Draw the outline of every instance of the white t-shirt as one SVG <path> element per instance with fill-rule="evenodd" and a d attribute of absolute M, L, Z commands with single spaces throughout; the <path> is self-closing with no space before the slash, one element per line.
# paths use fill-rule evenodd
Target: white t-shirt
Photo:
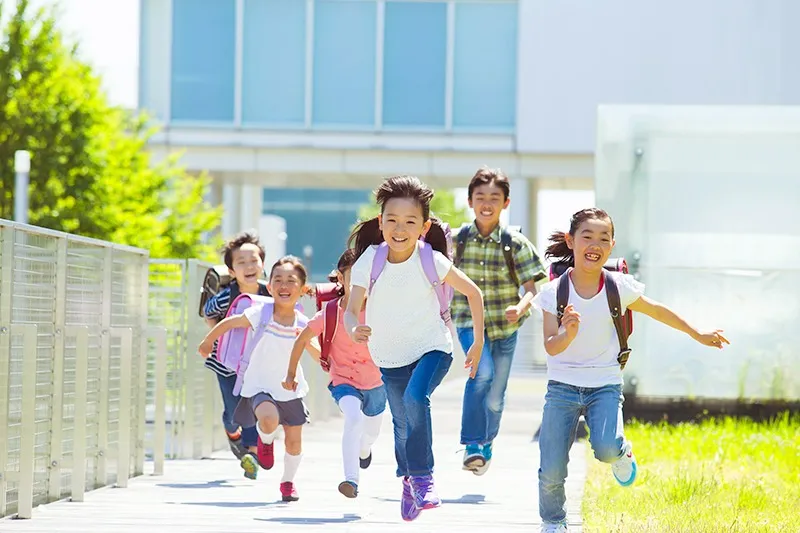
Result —
<path fill-rule="evenodd" d="M 302 365 L 297 365 L 296 380 L 298 384 L 296 391 L 286 391 L 281 385 L 286 375 L 293 345 L 298 335 L 298 323 L 296 318 L 293 326 L 284 326 L 271 319 L 258 344 L 253 350 L 248 367 L 245 372 L 240 395 L 246 398 L 250 398 L 261 392 L 269 393 L 276 401 L 288 401 L 305 396 L 308 392 L 309 388 L 303 374 Z M 263 304 L 250 306 L 244 313 L 253 328 L 259 327 Z"/>
<path fill-rule="evenodd" d="M 418 249 L 416 247 L 411 257 L 402 263 L 391 263 L 387 260 L 384 268 L 367 298 L 366 309 L 366 323 L 373 330 L 368 345 L 372 358 L 377 366 L 385 368 L 396 368 L 411 364 L 427 353 L 436 350 L 448 353 L 453 352 L 453 340 L 449 329 L 440 316 L 439 303 L 433 287 L 423 271 Z M 371 269 L 377 246 L 371 246 L 358 259 L 351 271 L 351 285 L 369 289 Z M 452 268 L 452 262 L 441 253 L 433 251 L 435 268 L 441 281 Z"/>
<path fill-rule="evenodd" d="M 622 373 L 617 358 L 620 350 L 618 337 L 609 310 L 605 286 L 598 294 L 589 299 L 584 299 L 577 294 L 570 279 L 570 291 L 569 302 L 581 316 L 578 332 L 575 338 L 566 350 L 554 356 L 547 356 L 548 378 L 557 381 L 579 387 L 599 387 L 611 384 L 623 384 Z M 620 302 L 624 310 L 644 294 L 644 284 L 635 280 L 632 276 L 615 272 L 610 272 L 620 291 Z M 557 294 L 558 278 L 540 287 L 540 291 L 534 298 L 533 302 L 538 308 L 557 316 Z"/>

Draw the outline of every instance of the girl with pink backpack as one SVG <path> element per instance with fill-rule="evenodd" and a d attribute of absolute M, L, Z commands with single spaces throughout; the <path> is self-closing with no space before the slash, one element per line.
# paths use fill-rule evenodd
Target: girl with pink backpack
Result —
<path fill-rule="evenodd" d="M 422 510 L 439 507 L 442 503 L 434 487 L 430 396 L 445 376 L 452 362 L 453 338 L 448 307 L 451 287 L 467 297 L 474 320 L 475 342 L 467 353 L 465 367 L 471 368 L 471 378 L 475 375 L 483 345 L 484 313 L 482 293 L 476 285 L 453 265 L 449 255 L 451 246 L 444 226 L 429 214 L 433 191 L 416 177 L 398 176 L 387 179 L 376 191 L 376 198 L 382 214 L 358 225 L 351 236 L 349 245 L 355 249 L 358 258 L 351 271 L 351 293 L 344 319 L 346 329 L 356 343 L 367 344 L 372 358 L 381 371 L 393 420 L 398 478 L 402 477 L 401 517 L 407 521 L 415 520 Z M 363 320 L 360 314 L 366 298 L 366 307 Z"/>

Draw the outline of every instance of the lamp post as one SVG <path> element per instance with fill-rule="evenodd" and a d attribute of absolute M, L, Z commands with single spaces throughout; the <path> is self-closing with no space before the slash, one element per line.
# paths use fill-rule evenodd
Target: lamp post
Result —
<path fill-rule="evenodd" d="M 21 223 L 28 224 L 28 211 L 29 205 L 28 194 L 30 166 L 30 152 L 23 150 L 19 150 L 15 152 L 15 183 L 14 196 L 15 200 L 14 205 L 14 220 Z"/>

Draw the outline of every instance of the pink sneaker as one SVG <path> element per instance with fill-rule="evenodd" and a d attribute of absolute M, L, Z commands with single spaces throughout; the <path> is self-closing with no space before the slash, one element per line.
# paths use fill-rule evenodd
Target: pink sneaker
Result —
<path fill-rule="evenodd" d="M 416 506 L 415 499 L 409 477 L 404 477 L 402 481 L 403 486 L 403 490 L 401 498 L 401 516 L 404 521 L 412 521 L 416 519 L 422 511 Z"/>
<path fill-rule="evenodd" d="M 424 476 L 411 476 L 411 484 L 416 507 L 421 510 L 437 508 L 441 506 L 441 501 L 436 491 L 431 474 Z"/>
<path fill-rule="evenodd" d="M 280 490 L 282 497 L 282 501 L 287 502 L 299 501 L 299 496 L 297 490 L 292 482 L 282 482 L 280 485 Z"/>
<path fill-rule="evenodd" d="M 270 470 L 274 465 L 274 443 L 268 444 L 264 444 L 259 436 L 257 443 L 257 456 L 259 464 L 263 470 Z"/>

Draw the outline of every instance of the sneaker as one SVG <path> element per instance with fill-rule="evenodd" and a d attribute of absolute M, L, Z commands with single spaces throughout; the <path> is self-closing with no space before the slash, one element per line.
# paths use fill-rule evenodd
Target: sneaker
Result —
<path fill-rule="evenodd" d="M 372 461 L 372 451 L 370 451 L 370 454 L 365 458 L 359 458 L 360 466 L 361 469 L 367 469 L 370 465 Z"/>
<path fill-rule="evenodd" d="M 274 443 L 268 444 L 264 444 L 259 436 L 257 443 L 257 457 L 259 465 L 266 470 L 270 470 L 274 465 Z"/>
<path fill-rule="evenodd" d="M 441 505 L 441 501 L 438 495 L 431 475 L 424 476 L 411 476 L 411 484 L 416 506 L 421 510 L 437 508 Z"/>
<path fill-rule="evenodd" d="M 252 452 L 248 452 L 242 457 L 240 461 L 240 465 L 244 471 L 244 476 L 249 479 L 253 480 L 257 480 L 257 474 L 259 469 L 259 465 L 258 458 Z"/>
<path fill-rule="evenodd" d="M 338 489 L 341 494 L 348 498 L 356 498 L 358 494 L 358 487 L 356 483 L 351 481 L 344 481 L 339 484 Z"/>
<path fill-rule="evenodd" d="M 280 485 L 280 490 L 282 497 L 282 501 L 287 502 L 299 501 L 299 496 L 293 482 L 282 482 Z"/>
<path fill-rule="evenodd" d="M 421 511 L 416 505 L 413 491 L 409 477 L 404 477 L 402 482 L 403 484 L 403 490 L 401 498 L 401 516 L 404 521 L 413 521 L 418 517 Z"/>
<path fill-rule="evenodd" d="M 560 523 L 562 524 L 551 524 L 543 523 L 540 530 L 541 533 L 568 533 L 568 529 L 566 524 Z"/>
<path fill-rule="evenodd" d="M 637 473 L 637 464 L 634 456 L 632 452 L 628 452 L 612 464 L 612 472 L 616 480 L 621 486 L 626 487 L 631 485 L 634 483 Z"/>
<path fill-rule="evenodd" d="M 484 444 L 481 450 L 481 455 L 484 461 L 484 464 L 473 469 L 473 473 L 477 476 L 483 476 L 489 468 L 492 460 L 492 448 L 493 444 L 491 443 Z"/>
<path fill-rule="evenodd" d="M 467 445 L 464 453 L 463 466 L 463 470 L 474 471 L 478 468 L 484 466 L 485 462 L 480 446 L 475 444 Z"/>
<path fill-rule="evenodd" d="M 231 451 L 235 455 L 237 459 L 241 460 L 242 458 L 249 451 L 242 445 L 241 438 L 241 427 L 234 433 L 230 433 L 225 431 Z"/>

